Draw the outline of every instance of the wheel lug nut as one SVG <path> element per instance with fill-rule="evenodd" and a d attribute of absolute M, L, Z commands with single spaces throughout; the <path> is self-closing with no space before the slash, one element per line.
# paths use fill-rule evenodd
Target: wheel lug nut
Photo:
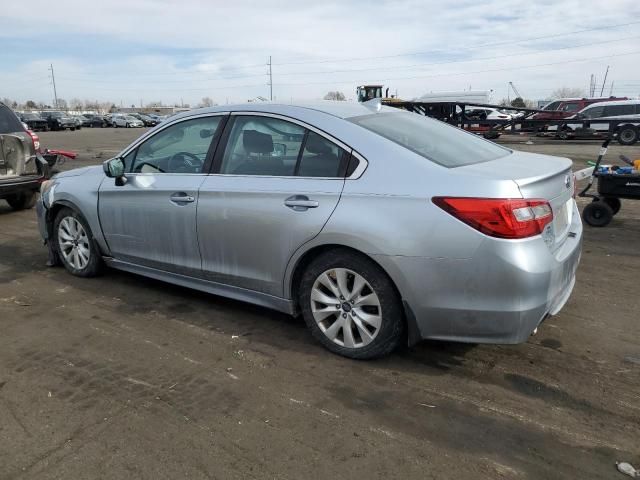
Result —
<path fill-rule="evenodd" d="M 337 303 L 336 308 L 340 309 L 342 307 L 340 306 L 342 305 L 338 304 Z"/>
<path fill-rule="evenodd" d="M 342 317 L 346 319 L 347 318 L 347 314 L 345 312 L 344 314 L 343 312 Z"/>
<path fill-rule="evenodd" d="M 350 300 L 350 303 L 353 304 L 354 304 L 354 300 Z"/>
<path fill-rule="evenodd" d="M 344 300 L 345 299 L 344 296 L 341 295 L 340 298 L 340 300 Z"/>

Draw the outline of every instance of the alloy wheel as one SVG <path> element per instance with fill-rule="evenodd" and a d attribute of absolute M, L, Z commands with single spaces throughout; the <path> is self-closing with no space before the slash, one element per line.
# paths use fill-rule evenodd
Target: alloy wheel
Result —
<path fill-rule="evenodd" d="M 60 222 L 58 228 L 58 240 L 60 251 L 66 262 L 76 270 L 81 270 L 85 268 L 89 262 L 91 253 L 88 235 L 80 222 L 75 218 L 71 216 L 66 216 Z"/>
<path fill-rule="evenodd" d="M 320 329 L 328 339 L 340 346 L 348 348 L 361 348 L 372 342 L 380 330 L 382 323 L 382 313 L 381 304 L 377 294 L 365 278 L 352 270 L 341 268 L 332 268 L 319 275 L 311 290 L 311 310 L 315 321 Z"/>

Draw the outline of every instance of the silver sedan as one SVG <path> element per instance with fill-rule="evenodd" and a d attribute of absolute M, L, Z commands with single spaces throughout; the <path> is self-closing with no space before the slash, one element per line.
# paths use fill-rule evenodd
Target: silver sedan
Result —
<path fill-rule="evenodd" d="M 44 185 L 38 207 L 39 228 L 49 246 L 50 262 L 64 265 L 71 274 L 86 277 L 97 275 L 107 266 L 302 316 L 315 338 L 331 351 L 356 359 L 384 356 L 401 344 L 427 338 L 468 342 L 523 343 L 547 316 L 559 312 L 571 293 L 580 256 L 582 227 L 574 198 L 571 160 L 513 151 L 440 122 L 398 109 L 342 102 L 302 106 L 268 104 L 210 108 L 181 113 L 148 132 L 103 165 L 60 173 Z"/>

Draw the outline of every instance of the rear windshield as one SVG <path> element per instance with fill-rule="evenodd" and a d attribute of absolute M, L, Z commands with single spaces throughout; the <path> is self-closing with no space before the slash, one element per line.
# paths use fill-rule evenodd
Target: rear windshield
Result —
<path fill-rule="evenodd" d="M 24 131 L 24 128 L 21 123 L 17 116 L 7 107 L 3 105 L 0 105 L 0 134 L 4 134 L 15 133 Z"/>
<path fill-rule="evenodd" d="M 378 113 L 350 118 L 346 119 L 404 147 L 436 163 L 449 168 L 485 162 L 509 155 L 511 151 L 498 145 L 440 121 L 417 114 L 399 111 L 399 112 Z"/>

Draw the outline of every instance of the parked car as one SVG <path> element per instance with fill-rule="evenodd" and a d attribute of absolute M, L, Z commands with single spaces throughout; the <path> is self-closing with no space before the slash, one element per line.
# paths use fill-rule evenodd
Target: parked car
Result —
<path fill-rule="evenodd" d="M 484 107 L 478 107 L 472 106 L 465 109 L 465 114 L 467 118 L 474 120 L 502 120 L 507 121 L 512 119 L 511 115 L 496 108 Z"/>
<path fill-rule="evenodd" d="M 108 126 L 107 121 L 104 116 L 96 114 L 84 114 L 85 119 L 83 122 L 83 126 L 91 128 L 102 128 Z"/>
<path fill-rule="evenodd" d="M 572 161 L 563 158 L 513 151 L 436 120 L 394 108 L 339 102 L 310 106 L 255 104 L 207 108 L 178 114 L 136 140 L 115 157 L 98 166 L 63 172 L 42 186 L 42 201 L 37 203 L 39 230 L 49 246 L 52 261 L 61 263 L 71 274 L 83 277 L 96 276 L 105 265 L 302 316 L 316 339 L 332 352 L 358 359 L 385 355 L 402 343 L 427 338 L 468 342 L 523 343 L 548 315 L 557 314 L 571 293 L 580 256 L 582 225 L 573 194 Z"/>
<path fill-rule="evenodd" d="M 145 127 L 151 127 L 156 126 L 159 122 L 160 121 L 156 119 L 149 116 L 145 114 L 137 114 L 136 117 L 137 118 L 142 121 Z"/>
<path fill-rule="evenodd" d="M 35 131 L 48 131 L 48 125 L 47 121 L 38 114 L 34 113 L 27 112 L 17 115 L 23 123 L 27 125 L 28 129 Z"/>
<path fill-rule="evenodd" d="M 625 119 L 619 125 L 617 140 L 622 145 L 633 145 L 640 139 L 640 100 L 627 100 L 621 101 L 603 102 L 591 105 L 582 110 L 575 115 L 575 119 L 587 121 L 587 129 L 593 132 L 607 132 L 610 126 L 610 122 L 598 122 L 593 120 L 610 120 Z M 568 125 L 563 131 L 568 135 L 580 133 L 576 128 L 576 125 Z"/>
<path fill-rule="evenodd" d="M 45 111 L 47 112 L 42 112 L 41 116 L 47 120 L 49 130 L 66 130 L 64 129 L 75 130 L 76 128 L 76 124 L 75 120 L 65 113 L 58 111 Z"/>
<path fill-rule="evenodd" d="M 0 102 L 0 199 L 5 199 L 14 210 L 32 208 L 35 203 L 41 183 L 48 173 L 47 163 L 38 153 L 39 146 L 36 142 L 37 136 L 25 130 L 20 120 L 10 108 Z"/>
<path fill-rule="evenodd" d="M 80 130 L 82 127 L 82 126 L 84 119 L 85 118 L 80 115 L 74 114 L 70 115 L 70 116 L 74 122 L 76 127 L 76 130 Z"/>
<path fill-rule="evenodd" d="M 601 102 L 617 100 L 627 100 L 627 97 L 618 97 L 610 96 L 612 97 L 590 98 L 566 98 L 556 100 L 543 107 L 544 113 L 537 113 L 530 117 L 534 120 L 560 120 L 571 117 L 581 110 L 592 104 Z"/>
<path fill-rule="evenodd" d="M 126 115 L 122 114 L 123 115 L 113 115 L 112 120 L 114 127 L 124 127 L 128 128 L 139 127 L 144 127 L 144 123 L 140 120 L 130 115 Z"/>

